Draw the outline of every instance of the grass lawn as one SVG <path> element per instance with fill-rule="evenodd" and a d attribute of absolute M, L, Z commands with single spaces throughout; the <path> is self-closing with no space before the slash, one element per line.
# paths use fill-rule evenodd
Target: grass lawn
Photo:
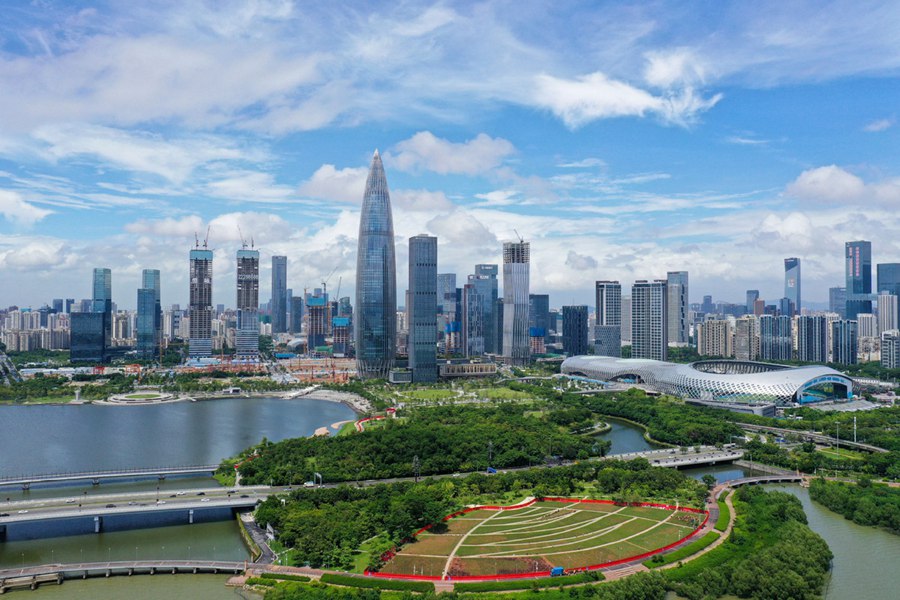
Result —
<path fill-rule="evenodd" d="M 149 399 L 156 398 L 161 394 L 155 393 L 140 393 L 136 394 L 130 394 L 124 397 L 128 399 Z"/>
<path fill-rule="evenodd" d="M 415 400 L 420 400 L 437 401 L 446 400 L 457 396 L 456 392 L 451 390 L 437 389 L 422 389 L 402 392 L 404 397 Z"/>
<path fill-rule="evenodd" d="M 28 398 L 21 402 L 11 401 L 13 400 L 5 401 L 0 401 L 0 404 L 7 404 L 11 405 L 16 404 L 63 404 L 71 402 L 75 399 L 74 395 L 70 396 L 66 395 L 67 396 L 56 396 L 46 397 Z"/>
<path fill-rule="evenodd" d="M 821 448 L 817 451 L 831 458 L 837 459 L 864 460 L 864 454 L 858 451 L 842 448 Z"/>
<path fill-rule="evenodd" d="M 511 389 L 502 387 L 498 387 L 494 388 L 482 388 L 474 391 L 475 395 L 481 398 L 496 400 L 519 400 L 530 399 L 532 396 L 526 392 Z"/>

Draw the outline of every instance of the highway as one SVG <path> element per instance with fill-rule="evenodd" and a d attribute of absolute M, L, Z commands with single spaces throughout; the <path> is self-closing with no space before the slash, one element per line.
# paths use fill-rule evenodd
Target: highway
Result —
<path fill-rule="evenodd" d="M 767 432 L 779 434 L 780 436 L 791 435 L 796 436 L 802 439 L 829 445 L 837 443 L 846 447 L 872 452 L 885 453 L 890 451 L 876 446 L 844 439 L 838 439 L 829 435 L 810 431 L 781 428 L 740 423 L 736 423 L 738 426 L 747 431 L 754 432 Z"/>
<path fill-rule="evenodd" d="M 222 507 L 251 508 L 273 494 L 286 493 L 299 486 L 236 486 L 229 488 L 188 488 L 160 493 L 156 491 L 144 491 L 106 494 L 96 493 L 71 496 L 71 490 L 60 489 L 58 497 L 0 502 L 0 524 L 82 516 L 92 516 L 165 510 Z M 684 453 L 676 449 L 665 449 L 613 455 L 590 460 L 632 460 L 636 458 L 645 458 L 654 466 L 669 467 L 673 468 L 703 464 L 713 464 L 738 460 L 744 456 L 740 449 L 728 449 L 720 450 L 710 447 L 701 447 L 699 453 L 692 449 Z M 353 485 L 366 486 L 416 480 L 413 476 L 376 480 L 365 480 L 326 484 L 317 487 L 331 488 L 340 485 Z M 433 478 L 463 477 L 472 473 L 450 473 L 427 476 Z M 543 467 L 528 466 L 498 470 L 502 473 Z M 571 462 L 563 462 L 556 466 L 565 466 Z"/>

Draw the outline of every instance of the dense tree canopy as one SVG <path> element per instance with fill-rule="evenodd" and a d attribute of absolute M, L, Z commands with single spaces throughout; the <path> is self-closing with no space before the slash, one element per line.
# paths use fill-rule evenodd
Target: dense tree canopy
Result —
<path fill-rule="evenodd" d="M 900 535 L 900 489 L 892 488 L 885 485 L 876 485 L 863 478 L 858 485 L 839 482 L 830 482 L 823 479 L 813 479 L 810 488 L 810 495 L 812 499 L 824 505 L 828 508 L 861 525 L 882 527 L 895 534 Z"/>

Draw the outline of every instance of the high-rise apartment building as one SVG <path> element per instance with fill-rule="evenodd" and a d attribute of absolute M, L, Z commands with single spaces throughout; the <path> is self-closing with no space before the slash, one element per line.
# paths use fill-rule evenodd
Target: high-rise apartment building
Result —
<path fill-rule="evenodd" d="M 801 313 L 801 262 L 799 258 L 793 257 L 784 259 L 785 278 L 784 281 L 784 297 L 788 299 L 792 305 L 792 313 L 781 312 L 790 316 Z"/>
<path fill-rule="evenodd" d="M 652 281 L 640 280 L 633 283 L 631 298 L 631 327 L 632 357 L 666 361 L 667 357 L 668 336 L 668 293 L 666 280 L 658 280 Z"/>
<path fill-rule="evenodd" d="M 766 315 L 759 317 L 760 359 L 765 360 L 791 360 L 793 356 L 792 347 L 792 317 L 783 314 L 778 316 Z"/>
<path fill-rule="evenodd" d="M 709 320 L 696 325 L 696 333 L 698 352 L 701 356 L 722 357 L 730 357 L 734 355 L 733 346 L 733 334 L 731 323 L 727 320 Z"/>
<path fill-rule="evenodd" d="M 872 274 L 871 241 L 853 241 L 845 243 L 845 271 L 847 300 L 846 305 L 846 320 L 855 320 L 858 313 L 872 313 Z"/>
<path fill-rule="evenodd" d="M 198 243 L 196 247 L 190 251 L 189 294 L 189 357 L 194 358 L 210 357 L 212 353 L 212 288 L 213 266 L 213 252 L 207 249 L 205 243 L 202 249 Z"/>
<path fill-rule="evenodd" d="M 828 362 L 828 322 L 824 316 L 818 315 L 816 316 L 801 316 L 797 318 L 798 360 L 807 362 L 824 363 Z"/>
<path fill-rule="evenodd" d="M 271 275 L 271 298 L 270 305 L 272 328 L 273 334 L 283 333 L 287 332 L 287 310 L 286 306 L 287 290 L 287 256 L 272 256 L 271 263 L 272 268 Z"/>
<path fill-rule="evenodd" d="M 602 356 L 621 357 L 621 352 L 623 304 L 620 281 L 595 281 L 595 299 L 596 321 L 594 336 L 594 348 L 595 354 Z"/>
<path fill-rule="evenodd" d="M 510 364 L 523 365 L 530 362 L 529 326 L 529 285 L 530 263 L 530 243 L 522 241 L 517 242 L 507 242 L 503 244 L 503 355 Z"/>
<path fill-rule="evenodd" d="M 743 361 L 755 361 L 759 356 L 759 346 L 758 323 L 757 318 L 752 316 L 747 316 L 735 320 L 734 347 L 734 355 L 736 360 Z"/>
<path fill-rule="evenodd" d="M 562 340 L 564 352 L 570 356 L 583 355 L 588 353 L 588 307 L 585 305 L 578 305 L 574 306 L 562 306 L 563 325 Z"/>
<path fill-rule="evenodd" d="M 290 325 L 290 333 L 294 335 L 300 335 L 302 331 L 304 299 L 302 296 L 291 296 L 289 305 Z"/>
<path fill-rule="evenodd" d="M 238 358 L 253 360 L 258 358 L 259 340 L 259 316 L 258 312 L 259 300 L 259 251 L 252 248 L 248 249 L 245 244 L 237 253 L 237 275 L 236 288 L 237 302 L 236 306 L 237 316 L 235 331 L 235 350 Z"/>
<path fill-rule="evenodd" d="M 136 350 L 141 357 L 148 359 L 157 356 L 162 339 L 162 321 L 160 275 L 160 271 L 153 269 L 143 269 L 142 274 L 142 285 L 137 294 L 136 339 L 137 345 Z"/>
<path fill-rule="evenodd" d="M 900 328 L 900 320 L 898 320 L 898 296 L 891 293 L 879 293 L 878 298 L 878 331 L 883 332 L 893 330 Z"/>
<path fill-rule="evenodd" d="M 689 330 L 690 326 L 688 310 L 689 298 L 689 279 L 687 271 L 667 272 L 667 287 L 668 297 L 667 301 L 668 317 L 668 343 L 679 346 L 686 346 L 689 341 Z"/>
<path fill-rule="evenodd" d="M 622 307 L 620 333 L 622 342 L 631 344 L 632 317 L 631 296 L 622 296 Z"/>
<path fill-rule="evenodd" d="M 434 382 L 437 377 L 437 363 L 436 359 L 437 333 L 437 238 L 423 234 L 409 238 L 409 329 L 408 346 L 409 364 L 414 382 Z"/>
<path fill-rule="evenodd" d="M 883 368 L 896 369 L 900 368 L 900 331 L 892 330 L 893 331 L 883 332 L 881 336 L 881 364 Z"/>
<path fill-rule="evenodd" d="M 387 379 L 394 362 L 397 342 L 396 323 L 396 268 L 391 204 L 387 181 L 380 155 L 375 151 L 367 178 L 362 207 L 358 240 L 356 284 L 356 304 L 354 318 L 358 375 L 363 379 L 376 378 Z"/>
<path fill-rule="evenodd" d="M 839 364 L 848 365 L 857 363 L 858 336 L 857 321 L 853 320 L 839 320 L 832 323 L 832 362 Z"/>

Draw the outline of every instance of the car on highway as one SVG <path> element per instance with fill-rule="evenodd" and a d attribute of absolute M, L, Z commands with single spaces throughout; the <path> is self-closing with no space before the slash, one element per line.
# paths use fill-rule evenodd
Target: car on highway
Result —
<path fill-rule="evenodd" d="M 106 508 L 115 508 L 116 506 L 116 505 L 111 503 L 106 505 Z"/>
<path fill-rule="evenodd" d="M 72 504 L 76 502 L 76 499 L 74 498 L 70 498 L 65 501 L 66 504 Z"/>
<path fill-rule="evenodd" d="M 210 498 L 203 498 L 202 497 L 201 502 L 210 502 Z"/>
<path fill-rule="evenodd" d="M 205 492 L 201 492 L 203 491 L 200 492 L 195 495 L 200 496 L 205 496 Z"/>
<path fill-rule="evenodd" d="M 166 501 L 164 500 L 159 500 L 158 502 L 157 500 L 157 505 L 161 505 L 166 504 Z"/>
<path fill-rule="evenodd" d="M 175 495 L 180 496 L 186 495 L 186 492 L 184 491 L 179 491 L 175 493 Z"/>
<path fill-rule="evenodd" d="M 0 517 L 8 517 L 11 515 L 8 513 L 0 513 Z"/>
<path fill-rule="evenodd" d="M 244 498 L 249 498 L 249 495 L 245 494 L 243 494 L 239 497 Z"/>
<path fill-rule="evenodd" d="M 17 514 L 27 514 L 28 512 L 28 510 L 23 510 L 25 509 L 17 511 Z"/>

